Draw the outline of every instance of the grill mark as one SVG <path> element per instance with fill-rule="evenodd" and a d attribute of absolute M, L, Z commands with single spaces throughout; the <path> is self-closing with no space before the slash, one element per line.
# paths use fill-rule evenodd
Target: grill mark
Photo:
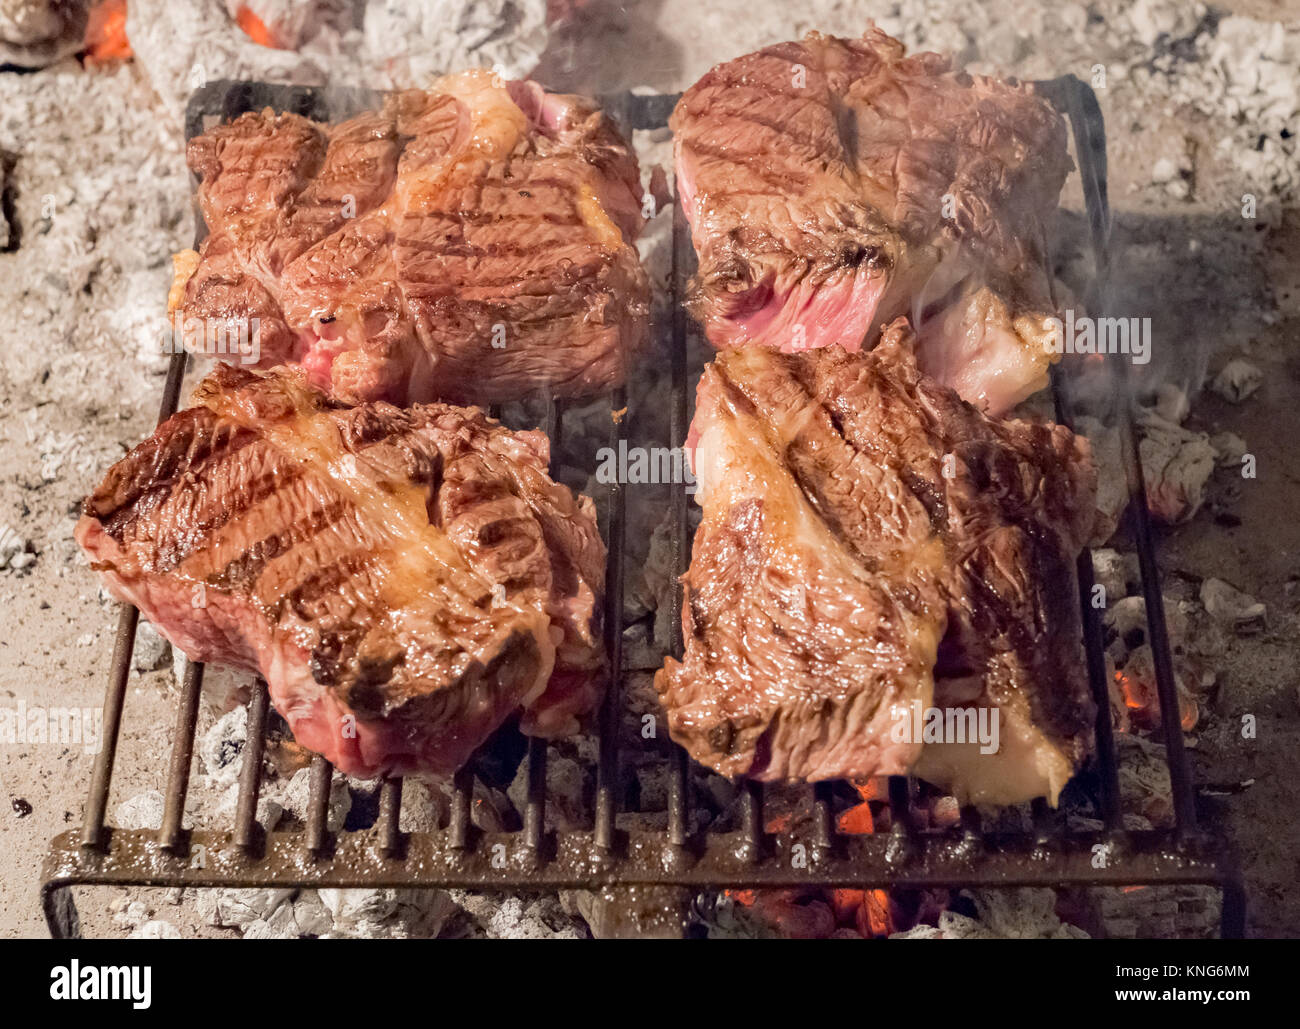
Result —
<path fill-rule="evenodd" d="M 94 495 L 86 501 L 85 512 L 98 519 L 106 532 L 121 544 L 128 533 L 172 494 L 182 477 L 197 477 L 225 458 L 232 458 L 259 439 L 258 434 L 231 423 L 216 421 L 212 423 L 183 427 L 160 442 L 151 454 L 133 453 L 122 460 L 129 463 L 130 484 L 121 502 L 110 511 L 100 513 L 93 508 Z M 193 428 L 184 447 L 174 446 L 177 436 L 188 428 Z M 208 414 L 205 410 L 202 415 L 195 413 L 194 422 Z"/>
<path fill-rule="evenodd" d="M 215 514 L 206 518 L 189 521 L 192 511 L 172 513 L 180 520 L 187 520 L 183 532 L 169 535 L 161 533 L 156 553 L 155 570 L 162 573 L 175 569 L 195 554 L 207 550 L 218 532 L 238 519 L 254 512 L 261 503 L 301 477 L 302 469 L 297 467 L 269 469 L 235 495 L 223 495 L 220 503 L 215 505 Z M 211 478 L 202 480 L 205 489 L 211 486 Z"/>
<path fill-rule="evenodd" d="M 796 145 L 807 147 L 819 154 L 833 151 L 825 144 L 830 141 L 841 142 L 831 133 L 827 132 L 828 140 L 820 140 L 812 136 L 798 135 L 785 126 L 761 117 L 753 113 L 747 107 L 737 110 L 727 110 L 711 113 L 711 117 L 716 118 L 719 113 L 726 117 L 756 125 L 790 141 Z M 701 140 L 702 134 L 697 134 L 687 143 L 694 148 Z"/>
<path fill-rule="evenodd" d="M 519 244 L 513 243 L 501 243 L 477 244 L 465 239 L 406 243 L 399 239 L 399 243 L 414 253 L 430 256 L 444 256 L 456 258 L 495 259 L 520 259 L 554 251 L 561 248 L 575 248 L 584 244 L 589 247 L 594 245 L 590 240 L 577 244 L 565 237 L 557 236 L 538 243 Z"/>
<path fill-rule="evenodd" d="M 211 586 L 232 592 L 242 589 L 252 593 L 262 572 L 271 561 L 289 551 L 291 547 L 303 544 L 337 523 L 350 511 L 350 507 L 340 498 L 307 512 L 306 518 L 296 519 L 278 531 L 266 536 L 249 546 L 245 552 L 232 560 L 218 574 L 207 576 L 206 581 Z"/>
<path fill-rule="evenodd" d="M 338 592 L 342 585 L 360 575 L 363 570 L 377 561 L 380 555 L 375 549 L 344 554 L 336 563 L 326 566 L 317 566 L 310 575 L 268 608 L 272 621 L 279 622 L 287 610 L 304 622 L 312 622 L 317 615 L 308 609 L 312 603 L 329 594 Z M 325 619 L 316 622 L 321 632 L 330 631 Z"/>
<path fill-rule="evenodd" d="M 691 149 L 700 156 L 743 168 L 756 179 L 769 185 L 775 192 L 783 194 L 792 190 L 802 190 L 810 185 L 812 179 L 807 174 L 789 175 L 784 182 L 768 173 L 767 169 L 755 164 L 766 159 L 762 154 L 749 154 L 733 155 L 722 148 L 696 142 L 690 144 Z"/>
<path fill-rule="evenodd" d="M 600 281 L 605 266 L 601 263 L 575 267 L 581 272 L 566 283 L 571 290 L 580 284 L 587 287 L 586 293 L 579 297 L 554 295 L 553 290 L 545 289 L 539 293 L 522 292 L 516 296 L 503 296 L 490 300 L 463 297 L 454 292 L 444 292 L 449 287 L 470 286 L 477 290 L 497 290 L 530 282 L 540 282 L 544 285 L 555 283 L 554 277 L 538 273 L 522 277 L 516 273 L 495 280 L 479 277 L 452 279 L 442 274 L 418 276 L 408 271 L 403 274 L 403 285 L 407 293 L 408 302 L 430 302 L 435 299 L 449 306 L 470 308 L 481 305 L 496 307 L 509 306 L 541 296 L 549 297 L 565 309 L 573 307 L 592 294 L 604 295 L 621 306 L 624 297 Z M 553 315 L 545 311 L 536 313 L 534 304 L 529 304 L 525 314 L 535 313 L 533 320 L 525 317 L 521 321 L 534 320 L 545 324 Z M 421 286 L 434 286 L 436 290 L 427 296 L 417 289 Z M 446 271 L 439 267 L 438 272 Z"/>
<path fill-rule="evenodd" d="M 402 220 L 402 224 L 411 219 L 424 223 L 438 218 L 456 226 L 482 226 L 486 225 L 511 226 L 537 224 L 547 224 L 569 228 L 580 226 L 585 224 L 576 212 L 566 215 L 556 212 L 509 213 L 498 211 L 480 211 L 439 209 L 407 214 Z M 397 236 L 397 241 L 406 245 L 414 245 L 415 241 L 410 237 Z"/>

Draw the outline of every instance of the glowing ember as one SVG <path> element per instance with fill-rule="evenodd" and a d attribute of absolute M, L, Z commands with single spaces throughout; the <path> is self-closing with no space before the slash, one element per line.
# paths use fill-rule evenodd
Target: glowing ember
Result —
<path fill-rule="evenodd" d="M 745 906 L 753 906 L 756 898 L 755 891 L 751 889 L 743 890 L 735 890 L 727 889 L 723 893 L 731 899 Z"/>
<path fill-rule="evenodd" d="M 1160 722 L 1160 706 L 1156 684 L 1142 677 L 1127 674 L 1122 670 L 1116 670 L 1114 679 L 1120 687 L 1126 706 L 1138 722 L 1147 728 L 1155 728 Z M 1184 731 L 1192 731 L 1199 721 L 1199 704 L 1178 684 L 1178 694 L 1180 725 Z"/>
<path fill-rule="evenodd" d="M 269 48 L 278 49 L 284 49 L 264 22 L 246 6 L 241 6 L 236 16 L 236 22 L 249 38 L 259 45 Z"/>
<path fill-rule="evenodd" d="M 788 813 L 773 816 L 766 822 L 766 831 L 770 834 L 776 835 L 784 833 L 790 829 L 792 822 L 792 816 Z"/>
<path fill-rule="evenodd" d="M 85 62 L 90 65 L 113 61 L 130 59 L 133 54 L 126 32 L 127 0 L 101 0 L 90 9 L 84 41 L 86 53 Z"/>
<path fill-rule="evenodd" d="M 890 916 L 889 894 L 883 890 L 838 889 L 833 891 L 832 906 L 838 920 L 854 925 L 862 935 L 870 937 L 886 936 L 896 929 Z M 853 784 L 862 798 L 861 802 L 843 812 L 838 819 L 839 832 L 852 835 L 863 835 L 875 832 L 875 820 L 870 806 L 872 801 L 884 795 L 881 780 L 872 779 Z"/>

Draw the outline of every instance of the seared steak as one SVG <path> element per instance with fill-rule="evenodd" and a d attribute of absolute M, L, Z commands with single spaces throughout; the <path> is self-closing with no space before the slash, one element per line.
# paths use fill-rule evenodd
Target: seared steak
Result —
<path fill-rule="evenodd" d="M 564 396 L 590 395 L 623 381 L 626 363 L 643 342 L 648 308 L 648 282 L 632 244 L 641 228 L 639 171 L 631 150 L 601 113 L 581 97 L 547 94 L 531 82 L 502 83 L 487 72 L 470 72 L 441 79 L 431 91 L 392 94 L 380 110 L 328 127 L 288 113 L 250 112 L 191 141 L 187 160 L 201 180 L 198 199 L 211 234 L 182 274 L 180 316 L 234 327 L 257 318 L 260 365 L 299 364 L 313 384 L 345 401 L 498 403 L 543 389 Z"/>
<path fill-rule="evenodd" d="M 548 478 L 548 440 L 539 432 L 511 432 L 478 411 L 434 404 L 402 410 L 384 403 L 341 409 L 288 369 L 263 375 L 222 365 L 199 386 L 196 407 L 177 413 L 114 467 L 87 501 L 75 535 L 115 596 L 134 605 L 192 660 L 229 663 L 260 673 L 299 742 L 323 754 L 345 773 L 366 777 L 382 772 L 452 772 L 510 713 L 523 706 L 525 730 L 542 736 L 570 732 L 597 701 L 604 680 L 597 625 L 605 556 L 591 502 Z"/>
<path fill-rule="evenodd" d="M 700 262 L 691 305 L 716 347 L 765 344 L 788 353 L 835 343 L 855 351 L 895 317 L 910 313 L 920 336 L 918 356 L 922 370 L 988 412 L 999 413 L 1045 385 L 1054 308 L 1043 240 L 1070 164 L 1061 117 L 1025 86 L 952 72 L 946 58 L 928 52 L 906 58 L 902 44 L 873 28 L 859 41 L 810 34 L 803 41 L 775 45 L 716 67 L 684 94 L 673 116 L 679 190 Z"/>
<path fill-rule="evenodd" d="M 1045 794 L 1053 801 L 1089 748 L 1093 709 L 1084 674 L 1073 564 L 1092 525 L 1095 476 L 1086 442 L 1061 426 L 990 419 L 917 371 L 911 333 L 902 319 L 886 327 L 876 349 L 852 355 L 836 347 L 786 354 L 760 346 L 723 351 L 707 369 L 700 384 L 691 442 L 703 513 L 685 583 L 683 661 L 669 661 L 656 677 L 674 739 L 719 772 L 768 780 L 814 780 L 913 772 L 976 802 L 1010 803 Z M 910 730 L 913 714 L 932 707 L 998 711 L 1000 747 L 985 755 L 976 743 L 928 742 Z"/>

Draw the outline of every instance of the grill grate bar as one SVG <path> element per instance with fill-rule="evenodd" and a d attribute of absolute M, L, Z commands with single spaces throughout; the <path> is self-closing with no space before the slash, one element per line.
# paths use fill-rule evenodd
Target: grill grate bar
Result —
<path fill-rule="evenodd" d="M 96 757 L 82 830 L 82 846 L 94 849 L 101 848 L 104 838 L 103 829 L 123 710 L 139 613 L 133 605 L 121 606 L 104 706 L 103 745 Z M 157 419 L 159 425 L 176 411 L 188 356 L 181 353 L 173 356 L 169 364 Z"/>
<path fill-rule="evenodd" d="M 1147 504 L 1144 478 L 1130 405 L 1125 404 L 1122 419 L 1122 446 L 1129 483 L 1130 499 L 1128 515 L 1138 554 L 1143 594 L 1160 707 L 1162 736 L 1165 744 L 1176 823 L 1181 833 L 1197 832 L 1197 818 L 1189 764 L 1184 745 L 1182 726 L 1158 567 L 1155 555 L 1150 513 Z M 1121 361 L 1121 382 L 1126 378 Z"/>
<path fill-rule="evenodd" d="M 1117 380 L 1119 427 L 1129 498 L 1127 514 L 1137 552 L 1161 713 L 1161 726 L 1169 772 L 1177 831 L 1184 834 L 1197 832 L 1197 818 L 1189 764 L 1185 751 L 1175 681 L 1143 471 L 1133 421 L 1133 397 L 1124 360 L 1108 362 Z M 1108 297 L 1110 214 L 1107 197 L 1107 165 L 1104 121 L 1094 92 L 1072 74 L 1040 86 L 1056 106 L 1068 115 L 1072 128 L 1092 238 L 1097 271 L 1092 304 L 1103 314 Z M 1117 765 L 1112 731 L 1101 726 L 1102 712 L 1098 714 L 1097 750 L 1103 770 L 1103 815 L 1109 826 L 1119 825 Z M 1091 602 L 1081 594 L 1088 668 L 1095 692 L 1107 698 L 1103 711 L 1108 713 L 1109 691 L 1104 679 L 1104 659 L 1095 653 L 1096 627 L 1089 629 Z M 1090 554 L 1086 578 L 1092 579 Z M 1103 690 L 1095 685 L 1100 674 Z"/>
<path fill-rule="evenodd" d="M 819 859 L 830 852 L 835 843 L 836 830 L 833 817 L 832 804 L 833 785 L 829 782 L 817 782 L 813 787 L 814 846 Z"/>
<path fill-rule="evenodd" d="M 463 850 L 469 846 L 470 826 L 470 811 L 472 800 L 473 772 L 467 765 L 459 770 L 453 778 L 453 790 L 450 808 L 449 823 L 449 835 L 451 848 Z"/>
<path fill-rule="evenodd" d="M 269 706 L 269 692 L 264 679 L 257 677 L 247 710 L 247 730 L 239 778 L 237 808 L 235 818 L 234 842 L 239 849 L 248 852 L 256 846 L 258 841 L 258 829 L 256 814 L 260 791 L 267 719 Z"/>
<path fill-rule="evenodd" d="M 915 823 L 913 818 L 911 798 L 912 790 L 912 780 L 907 776 L 894 775 L 888 777 L 888 793 L 891 817 L 891 824 L 896 835 L 903 837 L 911 837 L 915 832 Z"/>
<path fill-rule="evenodd" d="M 328 818 L 330 806 L 333 768 L 332 764 L 321 755 L 317 754 L 313 756 L 310 767 L 308 816 L 305 837 L 306 849 L 315 854 L 321 854 L 326 848 L 328 832 Z"/>
<path fill-rule="evenodd" d="M 684 454 L 688 430 L 687 373 L 687 328 L 685 316 L 685 275 L 690 263 L 689 233 L 681 204 L 674 202 L 671 234 L 670 315 L 671 350 L 671 405 L 669 413 L 669 443 Z M 683 627 L 680 615 L 684 597 L 683 579 L 689 564 L 688 541 L 688 501 L 685 483 L 679 483 L 670 492 L 670 549 L 673 578 L 671 629 L 671 655 L 680 661 L 684 653 Z M 673 749 L 670 767 L 668 788 L 669 842 L 673 847 L 685 847 L 689 834 L 689 780 L 688 757 L 680 746 L 672 744 Z"/>
<path fill-rule="evenodd" d="M 527 797 L 524 816 L 524 846 L 535 853 L 540 851 L 544 829 L 547 756 L 547 744 L 544 739 L 532 736 L 529 740 L 527 759 Z"/>
<path fill-rule="evenodd" d="M 737 855 L 743 860 L 752 864 L 757 864 L 763 855 L 763 841 L 764 829 L 763 820 L 764 792 L 762 783 L 748 779 L 741 782 L 740 791 L 741 844 Z"/>
<path fill-rule="evenodd" d="M 608 551 L 603 627 L 604 640 L 609 663 L 609 682 L 599 711 L 595 812 L 595 847 L 604 854 L 614 848 L 614 830 L 618 807 L 619 757 L 618 734 L 623 664 L 622 616 L 624 600 L 625 487 L 616 479 L 608 485 L 607 547 Z M 610 401 L 611 421 L 609 444 L 615 454 L 620 453 L 627 436 L 626 390 L 621 388 L 612 392 Z"/>
<path fill-rule="evenodd" d="M 105 698 L 103 724 L 103 745 L 96 757 L 82 830 L 82 846 L 89 848 L 102 847 L 104 823 L 119 734 L 135 634 L 138 623 L 138 610 L 132 606 L 123 606 L 120 610 L 110 673 L 110 682 Z"/>
<path fill-rule="evenodd" d="M 181 696 L 178 705 L 163 816 L 159 833 L 159 843 L 166 850 L 179 850 L 183 842 L 182 824 L 192 762 L 195 736 L 204 669 L 202 664 L 187 661 L 182 683 Z"/>
<path fill-rule="evenodd" d="M 456 774 L 446 832 L 401 834 L 402 780 L 384 780 L 376 827 L 330 837 L 328 820 L 332 767 L 322 756 L 313 758 L 306 832 L 274 831 L 263 840 L 256 820 L 269 708 L 267 685 L 259 679 L 248 708 L 248 730 L 233 834 L 181 828 L 203 667 L 190 665 L 181 690 L 162 831 L 106 829 L 104 823 L 138 616 L 131 606 L 121 609 L 105 701 L 104 745 L 96 759 L 83 827 L 53 840 L 45 868 L 42 901 L 53 935 L 73 932 L 66 887 L 80 883 L 169 886 L 413 886 L 482 889 L 575 888 L 656 883 L 717 888 L 836 886 L 902 888 L 1040 885 L 1214 884 L 1223 890 L 1222 934 L 1237 937 L 1244 931 L 1244 894 L 1234 858 L 1221 842 L 1195 830 L 1194 796 L 1180 729 L 1154 546 L 1128 409 L 1130 497 L 1161 699 L 1179 831 L 1125 832 L 1122 823 L 1100 615 L 1089 603 L 1093 576 L 1090 553 L 1079 556 L 1079 581 L 1089 682 L 1098 705 L 1096 763 L 1105 833 L 1070 833 L 1044 804 L 1034 805 L 1034 833 L 987 834 L 974 807 L 962 808 L 960 831 L 919 831 L 911 801 L 920 784 L 902 775 L 888 779 L 893 822 L 889 835 L 841 835 L 835 830 L 832 782 L 812 786 L 815 861 L 809 869 L 793 870 L 780 841 L 765 838 L 763 784 L 747 780 L 737 784 L 737 831 L 690 834 L 689 757 L 674 744 L 670 756 L 667 832 L 618 830 L 626 497 L 624 485 L 610 483 L 606 510 L 608 553 L 603 629 L 611 681 L 601 708 L 594 831 L 558 833 L 552 847 L 545 830 L 547 744 L 535 738 L 528 747 L 528 796 L 522 833 L 481 833 L 472 827 L 473 773 L 468 766 Z M 1094 95 L 1079 79 L 1068 77 L 1037 85 L 1071 121 L 1101 279 L 1109 263 L 1104 130 Z M 365 107 L 327 91 L 217 81 L 194 94 L 186 122 L 191 136 L 214 120 L 268 105 L 326 119 Z M 682 446 L 687 427 L 686 277 L 694 259 L 680 203 L 672 225 L 672 401 L 669 413 L 671 444 Z M 684 573 L 689 560 L 688 499 L 684 488 L 672 490 L 670 533 L 674 571 Z M 635 127 L 658 126 L 675 98 L 626 96 L 614 106 Z M 181 839 L 218 852 L 235 843 L 239 859 L 192 867 L 179 851 Z M 176 354 L 169 367 L 159 421 L 175 411 L 186 366 L 185 354 Z M 626 392 L 612 393 L 610 442 L 616 451 L 627 440 Z M 524 842 L 538 860 L 496 868 L 489 858 L 493 848 Z M 543 426 L 557 448 L 562 430 L 562 407 L 547 399 Z M 1091 851 L 1099 840 L 1116 843 L 1115 861 L 1095 869 Z M 1069 426 L 1065 390 L 1053 376 L 1058 419 Z M 680 620 L 674 619 L 674 654 L 681 656 Z M 315 860 L 302 862 L 304 845 Z"/>
<path fill-rule="evenodd" d="M 386 856 L 397 856 L 401 849 L 400 815 L 401 809 L 403 780 L 399 777 L 386 777 L 381 786 L 378 822 L 380 834 L 380 847 Z"/>

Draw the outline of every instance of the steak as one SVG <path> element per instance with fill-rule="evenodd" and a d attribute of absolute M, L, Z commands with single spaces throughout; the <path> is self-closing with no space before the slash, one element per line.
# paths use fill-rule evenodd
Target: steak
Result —
<path fill-rule="evenodd" d="M 776 45 L 717 66 L 684 94 L 673 115 L 679 192 L 700 261 L 689 304 L 718 348 L 754 343 L 792 352 L 834 344 L 853 350 L 875 341 L 882 326 L 907 313 L 918 330 L 920 369 L 988 412 L 999 414 L 1046 384 L 1055 311 L 1045 248 L 1046 231 L 1069 167 L 1064 123 L 1050 105 L 1025 86 L 953 72 L 947 59 L 931 52 L 906 57 L 902 44 L 873 27 L 860 41 L 809 34 L 804 40 Z"/>
<path fill-rule="evenodd" d="M 1073 564 L 1092 526 L 1096 478 L 1086 441 L 1058 425 L 991 419 L 918 371 L 911 332 L 902 318 L 886 327 L 875 350 L 853 354 L 836 347 L 785 354 L 766 346 L 725 350 L 705 368 L 690 440 L 703 515 L 684 582 L 684 659 L 668 661 L 655 677 L 673 736 L 698 760 L 724 774 L 790 782 L 913 772 L 975 803 L 1011 803 L 1046 795 L 1052 802 L 1090 748 L 1094 708 L 1084 674 Z M 914 716 L 933 708 L 998 721 L 999 748 L 987 754 L 974 741 L 932 740 L 909 730 Z"/>
<path fill-rule="evenodd" d="M 541 389 L 565 397 L 589 396 L 621 382 L 646 333 L 650 289 L 633 243 L 642 226 L 639 170 L 629 146 L 589 100 L 547 93 L 531 82 L 504 82 L 481 70 L 443 78 L 431 90 L 391 94 L 380 109 L 331 127 L 289 113 L 249 112 L 190 141 L 187 162 L 201 180 L 197 197 L 210 232 L 196 258 L 183 260 L 174 291 L 181 321 L 208 331 L 257 327 L 257 345 L 240 359 L 265 367 L 291 363 L 305 369 L 312 384 L 344 401 L 502 403 Z"/>
<path fill-rule="evenodd" d="M 433 404 L 400 409 L 383 402 L 343 409 L 287 368 L 264 375 L 220 364 L 195 392 L 198 405 L 175 415 L 113 467 L 86 502 L 75 536 L 115 597 L 133 605 L 192 660 L 233 664 L 264 676 L 273 702 L 300 742 L 352 776 L 454 771 L 503 720 L 522 707 L 524 731 L 545 737 L 572 732 L 602 693 L 604 668 L 598 640 L 605 553 L 591 501 L 550 480 L 547 473 L 549 442 L 541 432 L 511 432 L 477 410 Z"/>

